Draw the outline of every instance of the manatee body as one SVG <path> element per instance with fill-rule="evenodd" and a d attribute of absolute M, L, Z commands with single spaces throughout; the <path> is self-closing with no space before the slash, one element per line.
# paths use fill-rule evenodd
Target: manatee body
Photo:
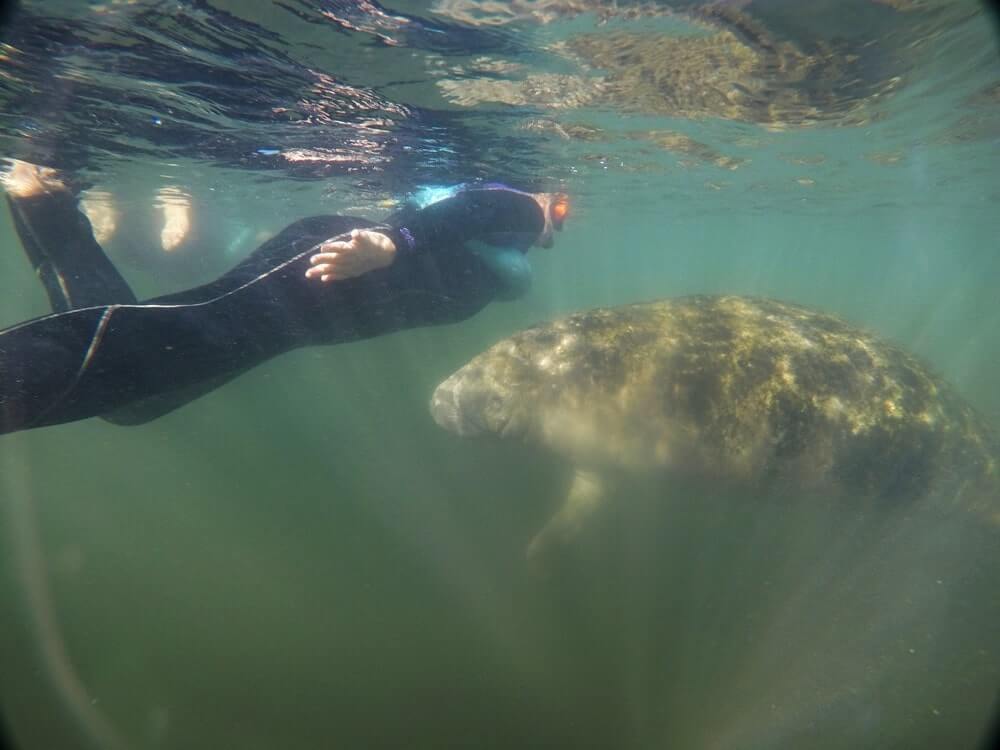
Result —
<path fill-rule="evenodd" d="M 624 472 L 651 472 L 668 482 L 687 477 L 756 492 L 819 493 L 871 500 L 895 506 L 931 497 L 999 522 L 997 443 L 984 423 L 959 396 L 907 353 L 833 316 L 774 300 L 733 296 L 695 296 L 584 312 L 529 328 L 497 343 L 442 382 L 433 395 L 430 409 L 438 424 L 461 436 L 492 434 L 536 443 L 567 459 L 577 469 L 565 503 L 529 547 L 529 554 L 573 535 L 607 496 L 608 478 Z"/>

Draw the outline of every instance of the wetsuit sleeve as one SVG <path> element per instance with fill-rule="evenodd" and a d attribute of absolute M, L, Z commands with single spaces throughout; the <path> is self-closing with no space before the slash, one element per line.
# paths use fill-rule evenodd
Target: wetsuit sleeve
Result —
<path fill-rule="evenodd" d="M 535 242 L 544 229 L 544 216 L 537 202 L 529 195 L 512 190 L 498 189 L 469 189 L 419 210 L 405 212 L 390 220 L 387 232 L 402 255 L 453 251 L 471 241 L 477 241 L 496 247 L 513 248 L 523 253 Z"/>

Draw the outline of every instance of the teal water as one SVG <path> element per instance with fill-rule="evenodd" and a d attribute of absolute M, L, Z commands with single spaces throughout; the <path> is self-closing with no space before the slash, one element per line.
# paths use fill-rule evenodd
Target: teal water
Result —
<path fill-rule="evenodd" d="M 521 445 L 459 440 L 436 427 L 426 405 L 437 383 L 495 341 L 526 325 L 574 310 L 691 293 L 761 294 L 834 312 L 916 353 L 1000 428 L 997 218 L 1000 123 L 995 94 L 982 105 L 969 98 L 997 86 L 987 23 L 981 15 L 940 33 L 905 89 L 873 124 L 783 130 L 742 123 L 588 113 L 588 123 L 611 130 L 661 129 L 685 133 L 747 163 L 734 170 L 628 142 L 553 141 L 573 198 L 573 215 L 551 251 L 533 250 L 536 284 L 526 300 L 491 306 L 461 325 L 403 332 L 363 343 L 293 352 L 152 424 L 127 429 L 92 420 L 0 438 L 0 486 L 6 509 L 1 695 L 24 748 L 90 747 L 80 727 L 121 748 L 714 748 L 974 748 L 1000 687 L 1000 602 L 995 538 L 977 527 L 929 528 L 917 514 L 896 528 L 843 526 L 829 509 L 787 514 L 732 501 L 655 508 L 611 537 L 591 533 L 560 569 L 541 576 L 524 564 L 524 547 L 564 493 L 568 467 Z M 122 216 L 139 213 L 163 184 L 181 184 L 192 197 L 204 235 L 273 232 L 299 216 L 340 210 L 368 199 L 315 183 L 265 182 L 192 162 L 137 162 L 106 177 Z M 140 256 L 112 243 L 108 249 L 142 295 L 211 279 L 243 252 Z M 0 324 L 9 325 L 48 311 L 5 212 L 0 217 Z"/>

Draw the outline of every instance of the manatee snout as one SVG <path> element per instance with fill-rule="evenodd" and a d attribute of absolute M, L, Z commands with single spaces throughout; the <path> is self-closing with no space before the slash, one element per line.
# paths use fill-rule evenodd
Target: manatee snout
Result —
<path fill-rule="evenodd" d="M 460 370 L 441 383 L 434 391 L 431 401 L 431 412 L 434 419 L 439 426 L 463 437 L 473 436 L 481 434 L 487 429 L 482 419 L 483 407 L 487 397 L 483 389 L 476 384 L 473 379 L 469 378 L 464 370 Z"/>
<path fill-rule="evenodd" d="M 438 425 L 462 437 L 476 436 L 486 433 L 505 435 L 511 422 L 512 412 L 512 399 L 491 385 L 477 368 L 467 367 L 456 372 L 437 387 L 431 398 L 430 409 L 433 417 Z"/>
<path fill-rule="evenodd" d="M 469 423 L 462 409 L 460 400 L 461 384 L 459 379 L 454 375 L 438 385 L 432 396 L 430 406 L 432 416 L 437 424 L 444 429 L 462 436 L 468 436 L 478 434 L 481 430 Z"/>

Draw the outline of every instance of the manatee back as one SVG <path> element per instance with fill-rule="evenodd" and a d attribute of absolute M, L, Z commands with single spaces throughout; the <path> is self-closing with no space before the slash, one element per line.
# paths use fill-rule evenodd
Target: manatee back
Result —
<path fill-rule="evenodd" d="M 899 500 L 917 498 L 938 490 L 959 497 L 983 497 L 985 506 L 997 505 L 997 441 L 980 417 L 949 386 L 909 354 L 833 316 L 773 300 L 730 296 L 697 296 L 584 312 L 519 334 L 519 347 L 553 379 L 551 399 L 563 413 L 601 411 L 607 441 L 643 446 L 655 462 L 657 454 L 671 465 L 763 485 L 775 483 L 840 489 L 851 494 Z"/>

